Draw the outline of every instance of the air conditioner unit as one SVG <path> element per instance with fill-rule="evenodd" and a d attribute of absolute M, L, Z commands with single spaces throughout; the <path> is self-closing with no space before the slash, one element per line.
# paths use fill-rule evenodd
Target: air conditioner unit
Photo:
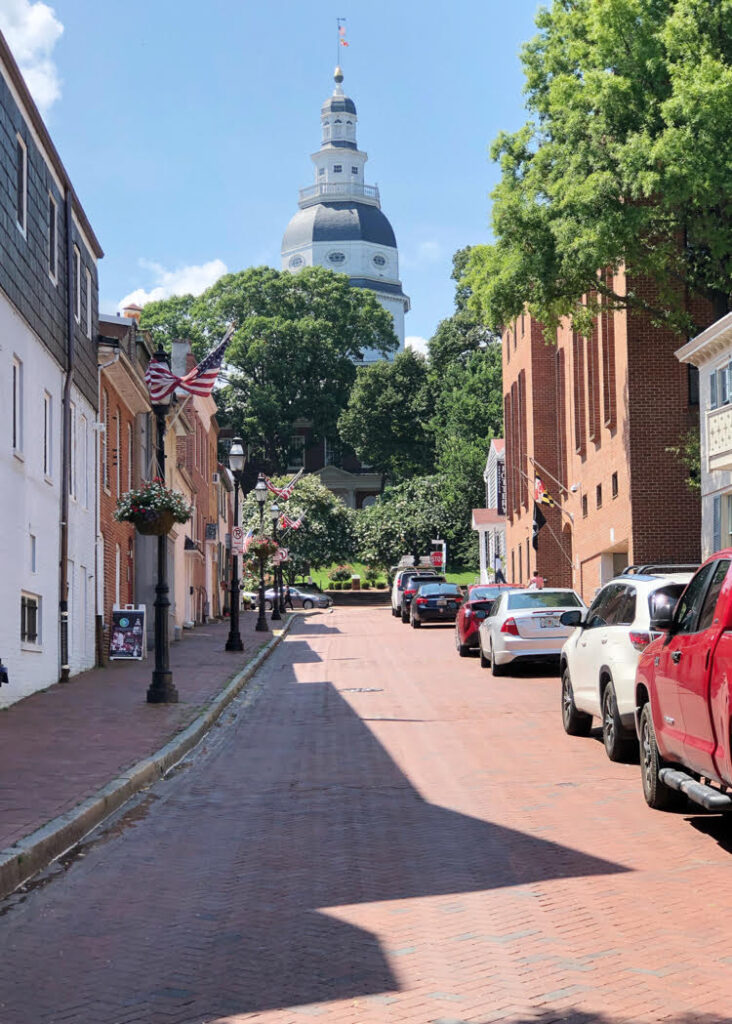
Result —
<path fill-rule="evenodd" d="M 215 485 L 219 484 L 220 480 L 220 476 L 218 472 L 214 472 L 213 474 L 212 472 L 212 483 Z"/>

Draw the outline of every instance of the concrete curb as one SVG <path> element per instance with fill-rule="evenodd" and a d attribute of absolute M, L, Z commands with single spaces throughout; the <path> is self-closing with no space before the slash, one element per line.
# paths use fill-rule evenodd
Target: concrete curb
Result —
<path fill-rule="evenodd" d="M 139 791 L 161 778 L 185 756 L 202 738 L 287 634 L 294 620 L 292 615 L 281 630 L 227 685 L 203 712 L 186 728 L 151 756 L 143 759 L 69 811 L 53 819 L 32 833 L 0 852 L 0 900 L 8 895 L 76 844 Z"/>

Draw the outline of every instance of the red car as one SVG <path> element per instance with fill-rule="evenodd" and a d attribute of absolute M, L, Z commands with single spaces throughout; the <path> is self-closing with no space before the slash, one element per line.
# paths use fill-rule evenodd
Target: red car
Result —
<path fill-rule="evenodd" d="M 505 589 L 521 589 L 508 584 L 475 584 L 468 587 L 467 601 L 461 606 L 456 619 L 455 632 L 455 642 L 457 651 L 462 658 L 468 656 L 473 649 L 477 649 L 478 645 L 479 626 L 496 597 Z"/>

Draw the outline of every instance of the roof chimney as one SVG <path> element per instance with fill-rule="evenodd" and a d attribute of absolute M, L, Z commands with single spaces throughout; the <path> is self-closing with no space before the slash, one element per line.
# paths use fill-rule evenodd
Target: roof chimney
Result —
<path fill-rule="evenodd" d="M 134 319 L 139 326 L 142 311 L 142 307 L 136 304 L 132 303 L 123 308 L 123 316 L 129 319 Z"/>

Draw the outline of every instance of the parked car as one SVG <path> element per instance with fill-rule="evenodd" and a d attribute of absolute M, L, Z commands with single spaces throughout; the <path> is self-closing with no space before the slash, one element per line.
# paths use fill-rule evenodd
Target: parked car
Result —
<path fill-rule="evenodd" d="M 711 811 L 732 811 L 732 795 L 725 790 L 732 788 L 732 732 L 730 728 L 730 679 L 732 675 L 732 547 L 714 554 L 696 572 L 673 609 L 667 604 L 659 608 L 650 626 L 663 634 L 649 645 L 640 656 L 636 679 L 636 720 L 641 752 L 641 774 L 644 797 L 651 808 L 670 808 L 687 798 Z"/>
<path fill-rule="evenodd" d="M 413 628 L 419 628 L 424 622 L 454 622 L 463 599 L 462 589 L 456 584 L 444 582 L 428 582 L 420 582 L 410 606 L 410 623 Z"/>
<path fill-rule="evenodd" d="M 416 575 L 435 577 L 445 579 L 433 570 L 410 567 L 406 567 L 398 570 L 394 578 L 391 594 L 391 599 L 392 615 L 398 617 L 402 615 L 402 601 L 403 593 L 408 577 Z M 407 620 L 403 616 L 403 622 Z"/>
<path fill-rule="evenodd" d="M 562 625 L 560 619 L 562 612 L 572 609 L 586 610 L 585 604 L 574 590 L 561 588 L 545 588 L 533 590 L 506 590 L 495 599 L 489 613 L 479 626 L 479 644 L 481 667 L 490 667 L 494 676 L 505 675 L 508 666 L 517 662 L 535 661 L 558 662 L 562 647 L 573 627 Z"/>
<path fill-rule="evenodd" d="M 673 608 L 692 575 L 689 571 L 645 572 L 624 573 L 600 588 L 585 617 L 580 610 L 565 612 L 561 618 L 562 624 L 576 627 L 562 649 L 560 664 L 562 679 L 561 707 L 563 727 L 569 735 L 588 735 L 594 717 L 601 718 L 605 751 L 612 761 L 626 760 L 637 752 L 637 739 L 635 729 L 635 679 L 640 655 L 655 637 L 650 623 L 662 607 Z"/>
<path fill-rule="evenodd" d="M 495 599 L 502 591 L 511 588 L 506 584 L 489 584 L 487 585 L 472 585 L 468 587 L 468 598 L 460 607 L 456 620 L 455 629 L 455 642 L 458 653 L 461 657 L 466 657 L 474 650 L 478 648 L 479 623 L 485 618 Z"/>
<path fill-rule="evenodd" d="M 320 608 L 327 608 L 331 606 L 332 600 L 329 596 L 318 592 L 314 590 L 309 590 L 302 587 L 290 586 L 289 590 L 292 603 L 295 608 L 311 609 L 315 607 Z M 274 589 L 270 588 L 265 591 L 265 606 L 267 610 L 271 610 L 273 605 L 274 597 Z"/>

